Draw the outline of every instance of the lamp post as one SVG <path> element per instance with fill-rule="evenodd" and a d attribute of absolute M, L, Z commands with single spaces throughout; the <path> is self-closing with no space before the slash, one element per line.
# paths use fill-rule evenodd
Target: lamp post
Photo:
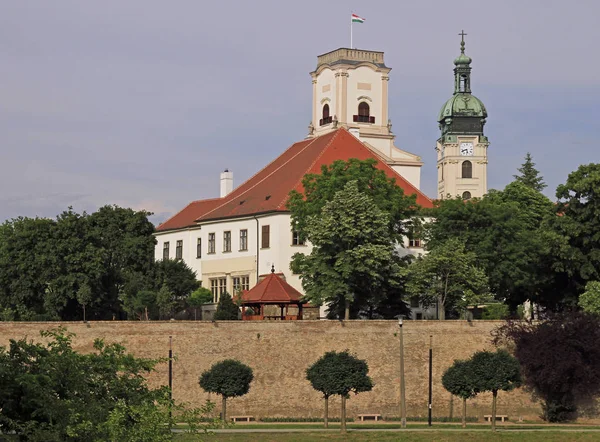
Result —
<path fill-rule="evenodd" d="M 401 424 L 401 428 L 406 428 L 406 414 L 405 391 L 404 363 L 403 337 L 403 320 L 401 315 L 399 318 L 400 351 L 400 390 Z"/>

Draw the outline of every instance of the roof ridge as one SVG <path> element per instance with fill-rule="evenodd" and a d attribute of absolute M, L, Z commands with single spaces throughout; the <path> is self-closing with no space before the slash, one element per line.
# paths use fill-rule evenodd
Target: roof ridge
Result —
<path fill-rule="evenodd" d="M 310 165 L 306 171 L 310 171 L 317 162 L 323 155 L 327 150 L 333 141 L 336 139 L 340 132 L 339 131 L 343 129 L 346 130 L 342 127 L 334 131 L 334 135 L 332 136 L 330 140 L 315 159 Z M 298 181 L 293 187 L 294 190 L 303 180 L 306 174 L 305 172 Z M 289 192 L 284 199 L 277 207 L 277 209 L 281 208 L 282 204 L 288 200 Z M 316 139 L 320 137 L 316 137 Z"/>
<path fill-rule="evenodd" d="M 235 197 L 240 197 L 256 187 L 257 185 L 261 183 L 295 158 L 301 153 L 305 151 L 310 145 L 320 137 L 315 137 L 303 148 L 293 156 L 286 161 L 262 179 Z M 285 151 L 256 173 L 251 177 L 246 180 L 242 185 L 251 180 L 278 160 L 281 156 L 295 145 L 305 141 L 301 141 L 291 144 Z M 229 201 L 224 201 L 221 205 L 216 207 L 212 210 L 205 213 L 199 218 L 202 218 L 214 211 L 224 206 Z"/>

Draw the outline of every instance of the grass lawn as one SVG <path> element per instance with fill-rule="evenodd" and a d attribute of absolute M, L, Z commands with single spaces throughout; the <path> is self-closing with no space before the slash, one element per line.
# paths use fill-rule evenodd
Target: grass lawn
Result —
<path fill-rule="evenodd" d="M 403 442 L 418 442 L 441 441 L 445 442 L 494 441 L 554 442 L 559 441 L 598 441 L 600 436 L 598 433 L 548 431 L 538 432 L 523 432 L 515 431 L 494 433 L 485 431 L 442 431 L 404 432 L 350 432 L 346 435 L 335 433 L 254 433 L 204 435 L 200 437 L 185 435 L 179 435 L 175 440 L 179 442 L 190 442 L 198 440 L 220 442 L 294 442 L 317 441 L 377 441 L 388 442 L 401 440 Z"/>

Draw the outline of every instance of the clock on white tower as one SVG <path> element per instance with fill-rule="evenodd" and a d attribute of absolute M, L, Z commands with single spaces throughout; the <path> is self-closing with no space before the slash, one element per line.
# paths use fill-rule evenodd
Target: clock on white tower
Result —
<path fill-rule="evenodd" d="M 463 142 L 461 143 L 460 144 L 460 154 L 463 156 L 472 156 L 474 152 L 473 149 L 473 143 L 471 142 Z"/>

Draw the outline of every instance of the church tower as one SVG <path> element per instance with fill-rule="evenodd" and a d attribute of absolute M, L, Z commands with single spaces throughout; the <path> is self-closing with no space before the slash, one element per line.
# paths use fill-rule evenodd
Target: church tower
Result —
<path fill-rule="evenodd" d="M 489 143 L 483 131 L 487 116 L 487 112 L 483 103 L 471 93 L 471 58 L 465 54 L 464 30 L 461 34 L 461 54 L 454 60 L 454 94 L 443 106 L 439 114 L 438 119 L 441 136 L 437 141 L 438 195 L 439 199 L 459 196 L 465 199 L 482 196 L 487 193 L 487 150 Z"/>
<path fill-rule="evenodd" d="M 383 52 L 343 48 L 318 56 L 316 71 L 311 72 L 313 91 L 312 118 L 309 128 L 309 137 L 318 136 L 344 126 L 383 160 L 418 189 L 420 188 L 420 172 L 422 164 L 421 158 L 394 146 L 395 136 L 392 131 L 392 126 L 388 113 L 388 85 L 390 68 L 385 65 Z"/>

